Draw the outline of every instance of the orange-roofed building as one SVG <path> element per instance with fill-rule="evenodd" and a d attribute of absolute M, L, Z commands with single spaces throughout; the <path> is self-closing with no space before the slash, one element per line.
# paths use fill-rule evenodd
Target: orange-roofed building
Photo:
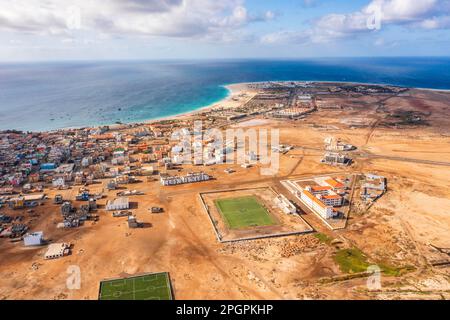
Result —
<path fill-rule="evenodd" d="M 97 140 L 109 140 L 114 138 L 112 134 L 97 134 L 95 135 L 91 135 L 90 138 Z"/>
<path fill-rule="evenodd" d="M 343 198 L 341 196 L 337 195 L 324 195 L 326 196 L 322 196 L 321 199 L 326 205 L 335 207 L 340 205 L 341 207 Z"/>
<path fill-rule="evenodd" d="M 307 190 L 303 190 L 300 195 L 300 200 L 310 209 L 321 216 L 324 219 L 329 219 L 333 217 L 334 215 L 332 206 L 328 206 L 323 202 L 317 198 L 317 197 Z"/>
<path fill-rule="evenodd" d="M 323 195 L 327 195 L 331 190 L 332 192 L 332 187 L 330 186 L 311 186 L 309 189 L 311 190 L 306 189 L 315 195 L 319 194 Z"/>
<path fill-rule="evenodd" d="M 335 191 L 339 193 L 345 192 L 345 186 L 343 183 L 336 181 L 338 180 L 332 179 L 328 179 L 324 181 Z"/>

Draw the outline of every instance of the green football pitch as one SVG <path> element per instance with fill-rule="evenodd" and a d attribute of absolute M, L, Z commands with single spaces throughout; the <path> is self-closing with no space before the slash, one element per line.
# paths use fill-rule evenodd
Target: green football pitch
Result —
<path fill-rule="evenodd" d="M 102 300 L 172 300 L 172 296 L 168 273 L 159 273 L 155 274 L 151 274 L 127 278 L 112 280 L 108 280 L 100 282 L 100 288 L 99 299 Z"/>
<path fill-rule="evenodd" d="M 266 209 L 259 203 L 256 197 L 251 196 L 250 196 L 236 198 L 224 199 L 215 200 L 215 204 L 221 214 L 224 218 L 227 224 L 230 229 L 242 229 L 250 227 L 274 225 L 276 222 Z"/>

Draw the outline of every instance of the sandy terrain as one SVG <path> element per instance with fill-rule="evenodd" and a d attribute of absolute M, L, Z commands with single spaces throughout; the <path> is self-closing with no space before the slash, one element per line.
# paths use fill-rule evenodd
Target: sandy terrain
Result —
<path fill-rule="evenodd" d="M 2 207 L 0 212 L 26 216 L 26 222 L 33 218 L 32 231 L 43 230 L 48 239 L 73 243 L 73 255 L 58 260 L 48 261 L 43 260 L 44 247 L 30 249 L 0 238 L 0 299 L 97 299 L 100 279 L 147 272 L 170 272 L 176 299 L 431 299 L 450 298 L 449 266 L 437 267 L 431 265 L 432 261 L 449 259 L 447 255 L 438 252 L 429 245 L 450 249 L 450 118 L 450 93 L 412 90 L 407 97 L 388 99 L 380 110 L 374 97 L 362 97 L 356 102 L 343 101 L 352 109 L 334 110 L 320 110 L 303 120 L 276 121 L 262 118 L 236 124 L 245 128 L 252 127 L 279 128 L 282 144 L 293 144 L 296 148 L 280 158 L 280 170 L 275 177 L 261 176 L 258 165 L 247 170 L 237 165 L 223 165 L 201 168 L 217 179 L 208 182 L 172 187 L 161 187 L 157 181 L 134 184 L 127 188 L 145 191 L 145 195 L 131 197 L 139 205 L 133 210 L 140 221 L 150 223 L 152 227 L 129 230 L 124 218 L 114 218 L 100 207 L 100 220 L 72 230 L 56 230 L 56 221 L 61 221 L 58 207 L 49 203 L 36 209 L 40 217 L 31 218 L 23 211 L 12 212 Z M 302 216 L 314 229 L 338 241 L 324 244 L 314 234 L 310 234 L 226 244 L 219 243 L 198 197 L 199 192 L 269 185 L 279 192 L 284 190 L 278 181 L 288 178 L 340 172 L 372 172 L 387 176 L 389 191 L 366 212 L 350 215 L 347 229 L 333 232 L 312 214 Z M 339 279 L 343 274 L 333 257 L 337 249 L 355 247 L 362 250 L 372 263 L 384 263 L 396 267 L 413 266 L 414 270 L 400 276 L 382 276 L 382 289 L 375 292 L 368 291 L 365 278 Z M 318 162 L 323 154 L 323 138 L 334 135 L 359 148 L 353 154 L 355 162 L 350 168 L 331 167 Z M 387 127 L 382 125 L 387 113 L 398 108 L 408 109 L 429 113 L 426 126 Z M 66 289 L 67 268 L 74 264 L 81 268 L 81 290 Z M 341 120 L 363 118 L 368 125 L 354 128 Z M 164 206 L 164 214 L 149 214 L 150 206 Z M 61 192 L 68 198 L 74 198 L 75 189 Z M 225 174 L 223 169 L 233 167 L 237 172 Z M 102 185 L 92 185 L 90 191 L 101 190 Z M 47 190 L 51 199 L 57 191 Z M 115 192 L 110 192 L 108 198 L 114 198 Z M 182 170 L 187 173 L 191 168 L 187 167 Z"/>

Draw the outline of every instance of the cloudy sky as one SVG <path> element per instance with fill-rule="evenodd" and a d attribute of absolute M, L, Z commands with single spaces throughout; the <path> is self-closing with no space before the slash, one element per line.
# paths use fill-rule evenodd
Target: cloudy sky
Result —
<path fill-rule="evenodd" d="M 247 58 L 287 58 L 345 56 L 448 56 L 450 52 L 450 0 L 239 0 L 71 0 L 0 0 L 0 61 L 138 59 Z"/>

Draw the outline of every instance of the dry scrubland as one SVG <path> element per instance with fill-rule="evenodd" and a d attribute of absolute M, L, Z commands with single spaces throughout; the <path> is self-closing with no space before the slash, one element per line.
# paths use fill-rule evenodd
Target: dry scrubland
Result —
<path fill-rule="evenodd" d="M 228 165 L 205 167 L 216 179 L 208 182 L 174 187 L 161 187 L 158 182 L 144 182 L 128 187 L 144 191 L 146 195 L 130 197 L 139 204 L 134 210 L 139 220 L 152 224 L 149 228 L 130 230 L 123 218 L 113 218 L 110 213 L 100 210 L 100 220 L 72 230 L 56 230 L 56 221 L 60 220 L 59 206 L 49 204 L 36 209 L 41 215 L 32 222 L 32 230 L 44 230 L 46 236 L 54 241 L 65 241 L 74 243 L 73 255 L 54 261 L 43 261 L 44 248 L 24 248 L 21 243 L 11 243 L 3 238 L 0 242 L 0 299 L 97 299 L 99 282 L 103 279 L 148 272 L 170 272 L 175 299 L 363 299 L 450 298 L 449 268 L 431 266 L 431 261 L 449 258 L 430 247 L 429 243 L 442 248 L 450 248 L 450 166 L 432 161 L 450 163 L 450 94 L 413 90 L 408 97 L 398 97 L 387 100 L 381 110 L 377 106 L 377 98 L 371 97 L 343 101 L 352 109 L 319 111 L 300 121 L 279 121 L 263 119 L 236 125 L 244 127 L 253 126 L 280 128 L 281 142 L 298 147 L 281 157 L 281 169 L 277 177 L 260 176 L 258 167 L 244 169 L 235 165 L 235 173 L 227 174 L 223 171 Z M 226 244 L 219 243 L 198 197 L 199 192 L 237 188 L 273 187 L 278 192 L 285 192 L 278 180 L 291 176 L 323 174 L 329 172 L 375 172 L 388 178 L 388 192 L 367 211 L 351 213 L 347 229 L 336 232 L 329 230 L 312 213 L 302 216 L 318 232 L 310 234 Z M 366 287 L 366 278 L 348 279 L 345 275 L 345 261 L 339 258 L 342 253 L 352 253 L 353 248 L 364 255 L 358 263 L 378 263 L 386 271 L 382 278 L 382 290 L 370 293 Z M 354 155 L 355 163 L 349 168 L 336 168 L 319 163 L 323 150 L 323 139 L 332 134 L 358 147 Z M 387 113 L 398 108 L 419 111 L 427 114 L 428 125 L 393 127 L 383 124 Z M 80 265 L 82 281 L 81 290 L 66 290 L 67 267 L 71 265 Z M 366 119 L 366 126 L 353 129 L 347 124 L 350 119 Z M 153 215 L 147 211 L 150 206 L 164 206 L 165 214 Z M 67 197 L 75 197 L 75 189 L 61 192 Z M 90 186 L 91 191 L 101 190 L 101 184 Z M 49 191 L 48 195 L 51 199 L 57 191 Z M 111 191 L 108 198 L 115 197 Z"/>

